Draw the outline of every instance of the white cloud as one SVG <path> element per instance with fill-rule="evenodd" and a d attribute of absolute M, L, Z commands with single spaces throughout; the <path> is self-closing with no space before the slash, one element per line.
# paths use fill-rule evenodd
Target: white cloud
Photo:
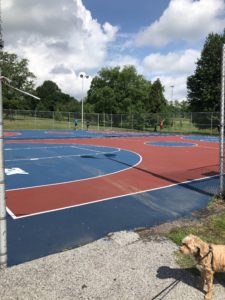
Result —
<path fill-rule="evenodd" d="M 8 1 L 3 1 L 1 4 L 2 9 L 8 9 L 12 6 L 13 0 L 6 0 Z"/>
<path fill-rule="evenodd" d="M 195 68 L 197 60 L 200 56 L 200 52 L 192 49 L 188 49 L 182 52 L 171 52 L 165 55 L 158 53 L 154 53 L 149 55 L 144 58 L 143 63 L 143 67 L 146 74 L 152 78 L 150 79 L 154 81 L 158 76 L 165 88 L 165 95 L 168 100 L 171 100 L 171 96 L 172 90 L 171 86 L 174 86 L 173 91 L 173 100 L 183 100 L 186 96 L 186 81 L 188 76 L 194 73 Z"/>
<path fill-rule="evenodd" d="M 165 92 L 164 94 L 167 100 L 169 101 L 173 100 L 173 101 L 177 100 L 178 101 L 186 100 L 186 93 L 187 89 L 186 88 L 187 76 L 183 75 L 177 76 L 166 75 L 168 76 L 160 76 L 160 80 L 163 86 L 164 86 Z M 153 77 L 152 79 L 153 81 L 157 79 L 159 77 Z"/>
<path fill-rule="evenodd" d="M 171 52 L 165 55 L 164 55 L 160 53 L 154 53 L 149 55 L 144 58 L 143 63 L 144 67 L 150 72 L 154 74 L 159 74 L 175 73 L 173 74 L 180 73 L 189 74 L 194 71 L 196 61 L 200 56 L 200 52 L 192 49 L 188 49 L 183 52 Z"/>
<path fill-rule="evenodd" d="M 74 76 L 74 71 L 76 75 L 81 71 L 89 72 L 94 69 L 101 67 L 107 56 L 108 47 L 109 43 L 113 42 L 117 34 L 118 28 L 108 23 L 100 24 L 96 20 L 92 18 L 91 13 L 84 6 L 81 0 L 41 0 L 37 1 L 23 0 L 10 0 L 10 5 L 3 6 L 3 37 L 5 41 L 5 50 L 19 55 L 28 59 L 30 70 L 37 76 L 39 84 L 46 80 L 52 80 L 56 82 L 63 91 L 79 97 L 81 94 L 81 85 L 79 76 Z M 72 70 L 71 73 L 65 71 L 65 69 Z M 52 70 L 57 70 L 57 72 L 52 72 Z M 59 66 L 61 66 L 61 74 Z"/>
<path fill-rule="evenodd" d="M 142 73 L 143 69 L 141 66 L 139 59 L 136 58 L 136 57 L 124 54 L 125 55 L 115 55 L 115 57 L 111 60 L 106 62 L 106 64 L 108 67 L 112 67 L 119 66 L 122 68 L 125 66 L 130 65 L 134 66 L 137 70 L 138 72 Z"/>
<path fill-rule="evenodd" d="M 225 25 L 225 20 L 224 16 L 225 10 L 225 5 L 223 0 L 171 0 L 169 5 L 160 18 L 148 27 L 144 29 L 137 34 L 136 41 L 139 46 L 144 45 L 164 46 L 173 40 L 178 40 L 195 41 L 203 38 L 210 32 L 221 32 Z"/>

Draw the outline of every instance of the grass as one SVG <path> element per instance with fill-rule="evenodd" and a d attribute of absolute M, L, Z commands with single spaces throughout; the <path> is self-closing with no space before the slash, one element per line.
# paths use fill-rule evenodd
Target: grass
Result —
<path fill-rule="evenodd" d="M 30 129 L 28 130 L 37 129 L 49 129 L 47 130 L 56 129 L 74 129 L 73 119 L 69 120 L 63 119 L 65 120 L 55 120 L 52 118 L 44 118 L 27 116 L 23 117 L 19 117 L 12 120 L 4 119 L 3 124 L 5 130 L 9 130 Z M 192 124 L 191 124 L 189 120 L 183 120 L 182 123 L 178 120 L 173 122 L 173 126 L 168 125 L 164 127 L 162 132 L 175 133 L 199 134 L 218 134 L 217 130 L 212 131 L 209 129 L 199 129 Z M 96 124 L 92 123 L 89 129 L 96 130 L 100 129 L 101 130 L 127 130 L 127 128 L 123 128 L 113 127 L 111 129 L 111 123 L 106 122 L 108 123 L 99 127 L 97 123 Z M 154 127 L 144 127 L 143 130 L 146 131 L 154 131 Z M 81 129 L 81 124 L 79 123 L 78 129 Z M 84 122 L 85 126 L 84 129 L 86 129 L 86 122 Z M 130 125 L 132 127 L 130 123 L 126 125 Z M 133 128 L 129 128 L 130 131 Z M 158 129 L 159 132 L 159 126 Z"/>
<path fill-rule="evenodd" d="M 3 125 L 5 130 L 13 130 L 26 129 L 30 130 L 35 129 L 73 129 L 74 126 L 72 122 L 60 121 L 53 121 L 53 119 L 35 119 L 37 120 L 31 119 L 26 119 L 24 120 L 4 120 Z"/>
<path fill-rule="evenodd" d="M 205 241 L 209 243 L 221 244 L 225 244 L 225 201 L 219 198 L 215 198 L 210 202 L 208 206 L 204 211 L 200 211 L 197 216 L 198 218 L 193 225 L 186 225 L 184 223 L 179 227 L 172 229 L 168 232 L 165 233 L 165 236 L 170 239 L 178 245 L 180 245 L 182 240 L 186 235 L 193 234 L 198 236 Z M 189 269 L 196 274 L 196 269 L 192 269 L 194 264 L 192 259 L 184 255 L 177 251 L 175 253 L 176 261 L 181 268 Z M 217 273 L 216 276 L 217 280 L 225 282 L 225 273 Z"/>
<path fill-rule="evenodd" d="M 225 201 L 216 198 L 210 202 L 204 213 L 200 211 L 200 217 L 196 223 L 192 226 L 183 226 L 179 228 L 173 229 L 165 235 L 169 238 L 174 242 L 179 245 L 184 237 L 189 234 L 197 235 L 204 240 L 208 242 L 219 244 L 225 244 Z M 203 213 L 204 217 L 201 217 Z"/>

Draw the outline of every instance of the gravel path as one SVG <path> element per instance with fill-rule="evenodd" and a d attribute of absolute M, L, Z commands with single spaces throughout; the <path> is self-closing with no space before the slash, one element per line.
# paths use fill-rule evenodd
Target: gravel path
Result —
<path fill-rule="evenodd" d="M 20 300 L 24 299 L 30 300 L 37 299 L 42 300 L 107 299 L 124 300 L 128 299 L 141 300 L 161 299 L 174 300 L 192 300 L 204 299 L 204 293 L 194 288 L 196 278 L 186 271 L 182 270 L 176 265 L 173 253 L 177 250 L 177 246 L 171 242 L 160 237 L 156 237 L 146 240 L 140 239 L 138 234 L 133 232 L 118 232 L 107 237 L 76 249 L 56 254 L 33 261 L 9 268 L 5 270 L 0 270 L 0 300 L 6 300 L 15 299 Z M 215 283 L 215 300 L 225 299 L 225 289 L 221 284 Z"/>

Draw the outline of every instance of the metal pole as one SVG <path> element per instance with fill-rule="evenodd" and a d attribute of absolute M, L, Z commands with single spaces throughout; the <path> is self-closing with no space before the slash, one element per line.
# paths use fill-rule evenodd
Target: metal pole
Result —
<path fill-rule="evenodd" d="M 98 115 L 98 132 L 100 130 L 99 117 L 99 112 Z"/>
<path fill-rule="evenodd" d="M 2 106 L 2 79 L 0 79 L 0 269 L 6 268 L 7 266 L 7 232 L 6 215 L 6 211 L 5 190 L 5 183 L 4 164 L 4 155 L 3 146 L 4 148 L 3 139 L 3 127 Z M 0 71 L 0 77 L 1 75 L 1 69 Z"/>
<path fill-rule="evenodd" d="M 6 212 L 5 187 L 4 161 L 4 154 L 3 133 L 3 118 L 2 114 L 3 114 L 2 92 L 2 88 L 1 67 L 0 69 L 0 269 L 3 269 L 7 267 L 7 233 Z M 1 8 L 1 1 L 0 3 L 0 51 L 2 51 L 4 44 L 2 37 L 2 29 Z"/>
<path fill-rule="evenodd" d="M 2 90 L 2 82 L 3 82 L 8 86 L 15 89 L 23 94 L 29 95 L 30 96 L 36 99 L 40 99 L 40 98 L 16 88 L 12 87 L 8 82 L 12 82 L 7 78 L 1 75 L 1 67 L 0 70 L 0 269 L 3 269 L 7 267 L 7 232 L 6 211 L 5 189 L 4 159 L 4 155 L 3 126 L 3 111 Z M 0 48 L 2 49 L 1 45 L 4 45 L 1 43 Z M 0 40 L 1 41 L 1 37 Z"/>
<path fill-rule="evenodd" d="M 83 96 L 84 82 L 84 75 L 82 74 L 80 74 L 80 76 L 82 80 L 82 92 L 81 105 L 82 105 L 81 112 L 81 121 L 82 131 L 83 129 L 83 116 L 84 112 L 83 105 Z"/>
<path fill-rule="evenodd" d="M 53 110 L 52 115 L 52 128 L 55 129 L 55 115 Z"/>
<path fill-rule="evenodd" d="M 81 120 L 82 125 L 82 129 L 83 131 L 84 123 L 84 102 L 83 104 L 84 100 L 84 78 L 88 79 L 89 77 L 89 75 L 87 75 L 84 73 L 85 74 L 80 74 L 80 78 L 82 79 L 82 96 L 81 103 L 82 101 L 81 105 L 82 103 L 82 107 L 81 111 L 82 110 L 81 114 L 82 116 L 81 115 L 82 121 Z"/>
<path fill-rule="evenodd" d="M 213 113 L 211 113 L 211 136 L 213 133 Z"/>
<path fill-rule="evenodd" d="M 222 195 L 224 191 L 224 180 L 223 176 L 224 172 L 224 105 L 225 87 L 225 81 L 224 83 L 225 77 L 225 44 L 223 44 L 222 57 L 222 63 L 221 82 L 221 102 L 220 121 L 220 195 Z"/>
<path fill-rule="evenodd" d="M 171 87 L 171 102 L 173 102 L 173 91 L 174 85 L 169 86 Z"/>

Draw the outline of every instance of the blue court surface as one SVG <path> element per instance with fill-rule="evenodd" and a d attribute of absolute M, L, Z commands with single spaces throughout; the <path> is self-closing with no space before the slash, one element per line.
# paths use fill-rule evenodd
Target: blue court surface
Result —
<path fill-rule="evenodd" d="M 176 219 L 182 217 L 191 217 L 192 212 L 206 206 L 209 200 L 214 194 L 218 186 L 219 177 L 177 185 L 163 189 L 159 189 L 147 192 L 115 199 L 108 201 L 86 205 L 64 210 L 57 211 L 45 214 L 14 220 L 8 214 L 7 218 L 8 234 L 8 258 L 10 266 L 18 264 L 54 253 L 80 246 L 103 237 L 109 233 L 122 230 L 132 230 L 136 228 L 152 226 Z"/>
<path fill-rule="evenodd" d="M 7 140 L 26 140 L 33 139 L 56 139 L 87 138 L 104 138 L 109 137 L 107 138 L 118 137 L 126 137 L 159 136 L 163 136 L 163 135 L 167 136 L 169 134 L 157 133 L 132 132 L 116 131 L 97 131 L 75 130 L 12 130 L 10 131 L 5 131 L 4 139 Z"/>
<path fill-rule="evenodd" d="M 218 144 L 219 140 L 219 137 L 215 136 L 207 136 L 193 135 L 189 135 L 191 136 L 186 136 L 182 138 L 186 140 L 191 140 L 210 142 L 217 142 Z"/>
<path fill-rule="evenodd" d="M 5 163 L 6 173 L 8 176 L 13 175 L 13 180 L 6 180 L 6 188 L 7 190 L 62 183 L 87 179 L 94 178 L 122 171 L 132 167 L 139 163 L 142 158 L 136 153 L 118 148 L 89 145 L 75 144 L 53 144 L 25 143 L 19 144 L 17 143 L 5 144 Z M 113 160 L 115 157 L 117 161 Z"/>

